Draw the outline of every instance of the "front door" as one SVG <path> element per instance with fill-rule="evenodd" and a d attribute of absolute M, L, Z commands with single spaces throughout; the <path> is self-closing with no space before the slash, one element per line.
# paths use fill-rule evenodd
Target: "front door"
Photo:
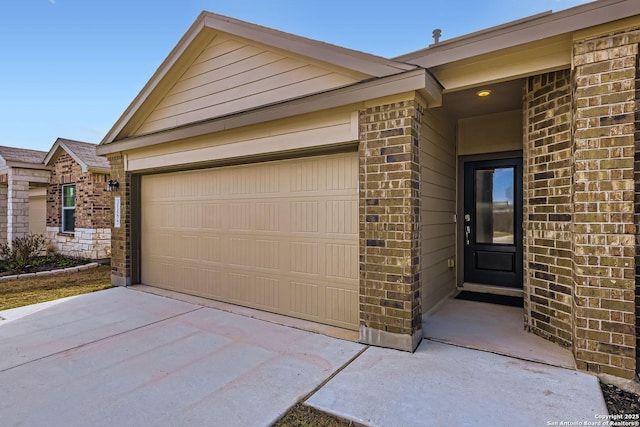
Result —
<path fill-rule="evenodd" d="M 464 164 L 464 215 L 463 222 L 464 254 L 464 282 L 518 288 L 522 288 L 522 198 L 522 158 L 517 158 L 468 162 Z"/>

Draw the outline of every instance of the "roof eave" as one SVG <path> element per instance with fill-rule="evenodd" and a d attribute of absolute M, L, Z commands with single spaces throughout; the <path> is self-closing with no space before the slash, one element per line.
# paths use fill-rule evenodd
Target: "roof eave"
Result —
<path fill-rule="evenodd" d="M 41 163 L 35 163 L 15 161 L 6 161 L 6 165 L 7 167 L 18 168 L 28 169 L 41 170 L 47 170 L 49 171 L 53 169 L 51 167 Z"/>
<path fill-rule="evenodd" d="M 196 39 L 200 37 L 207 41 L 207 30 L 224 32 L 233 35 L 253 40 L 298 54 L 303 55 L 376 77 L 383 77 L 416 69 L 416 66 L 312 40 L 216 14 L 203 11 L 175 46 L 143 88 L 105 136 L 99 145 L 107 144 L 117 139 L 120 134 L 134 117 L 138 111 Z"/>
<path fill-rule="evenodd" d="M 99 167 L 89 166 L 88 168 L 88 172 L 92 173 L 101 174 L 109 174 L 111 173 L 111 169 L 109 168 Z"/>
<path fill-rule="evenodd" d="M 170 70 L 173 65 L 175 64 L 191 43 L 201 32 L 205 26 L 205 19 L 206 13 L 202 12 L 165 59 L 157 69 L 149 80 L 116 122 L 99 144 L 100 145 L 109 143 L 115 139 L 125 126 L 133 117 L 136 112 Z"/>
<path fill-rule="evenodd" d="M 54 144 L 45 157 L 44 162 L 45 165 L 50 166 L 51 161 L 55 158 L 55 155 L 58 150 L 63 150 L 73 158 L 73 160 L 81 166 L 81 172 L 86 173 L 88 169 L 88 165 L 77 155 L 59 138 Z"/>
<path fill-rule="evenodd" d="M 236 36 L 256 41 L 297 54 L 305 56 L 376 77 L 383 77 L 414 69 L 413 65 L 342 47 L 269 28 L 209 12 L 204 12 L 205 25 L 210 28 Z"/>
<path fill-rule="evenodd" d="M 138 136 L 117 141 L 97 147 L 97 155 L 106 155 L 192 137 L 290 117 L 358 103 L 374 99 L 411 91 L 418 91 L 432 107 L 440 106 L 442 102 L 442 87 L 427 70 L 417 69 L 403 73 L 358 83 L 341 88 L 302 97 L 201 122 L 162 131 L 156 133 Z"/>
<path fill-rule="evenodd" d="M 636 0 L 601 0 L 553 13 L 544 13 L 435 44 L 425 49 L 399 56 L 393 59 L 428 68 L 465 59 L 516 46 L 604 24 L 640 14 L 640 3 Z"/>

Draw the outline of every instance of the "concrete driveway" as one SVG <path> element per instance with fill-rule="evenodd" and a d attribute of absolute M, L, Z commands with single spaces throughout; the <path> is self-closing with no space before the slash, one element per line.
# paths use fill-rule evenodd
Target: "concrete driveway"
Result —
<path fill-rule="evenodd" d="M 132 289 L 116 288 L 80 296 L 0 325 L 0 426 L 226 426 L 270 426 L 296 403 L 313 392 L 306 404 L 367 426 L 462 426 L 559 425 L 572 422 L 596 422 L 607 412 L 596 377 L 567 369 L 424 339 L 415 354 L 366 346 Z"/>
<path fill-rule="evenodd" d="M 294 404 L 309 393 L 365 347 L 359 344 L 273 324 L 197 305 L 123 288 L 116 288 L 92 294 L 86 294 L 0 326 L 0 417 L 2 426 L 265 426 L 273 423 Z"/>

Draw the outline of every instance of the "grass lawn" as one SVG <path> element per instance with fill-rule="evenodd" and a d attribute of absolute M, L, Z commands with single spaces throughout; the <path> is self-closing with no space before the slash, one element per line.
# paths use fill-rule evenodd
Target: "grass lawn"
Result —
<path fill-rule="evenodd" d="M 352 422 L 340 419 L 333 416 L 317 410 L 311 407 L 298 403 L 280 420 L 274 424 L 274 427 L 346 427 L 355 425 Z"/>
<path fill-rule="evenodd" d="M 33 304 L 110 288 L 110 266 L 101 265 L 96 268 L 76 272 L 10 280 L 0 282 L 0 310 L 8 309 Z"/>

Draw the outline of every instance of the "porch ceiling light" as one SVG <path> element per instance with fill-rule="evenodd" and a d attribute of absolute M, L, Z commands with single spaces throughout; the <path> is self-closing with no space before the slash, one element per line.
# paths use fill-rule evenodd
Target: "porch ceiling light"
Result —
<path fill-rule="evenodd" d="M 476 92 L 476 95 L 479 97 L 485 97 L 489 96 L 492 92 L 491 90 L 487 89 L 483 89 Z"/>

